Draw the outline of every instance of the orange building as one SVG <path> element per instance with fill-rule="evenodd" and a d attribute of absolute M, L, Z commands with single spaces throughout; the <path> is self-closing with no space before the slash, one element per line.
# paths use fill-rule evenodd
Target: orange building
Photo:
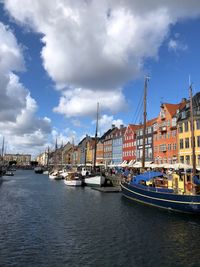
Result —
<path fill-rule="evenodd" d="M 179 162 L 178 161 L 178 156 L 177 133 L 177 120 L 176 116 L 177 112 L 178 111 L 184 107 L 186 103 L 186 99 L 183 99 L 181 103 L 177 104 L 173 104 L 165 103 L 161 104 L 159 116 L 158 115 L 157 122 L 153 125 L 154 137 L 154 159 L 155 163 L 159 164 L 168 163 L 170 164 Z"/>
<path fill-rule="evenodd" d="M 100 138 L 97 143 L 97 147 L 96 158 L 96 162 L 97 166 L 99 164 L 104 164 L 104 149 L 103 142 L 102 138 Z"/>

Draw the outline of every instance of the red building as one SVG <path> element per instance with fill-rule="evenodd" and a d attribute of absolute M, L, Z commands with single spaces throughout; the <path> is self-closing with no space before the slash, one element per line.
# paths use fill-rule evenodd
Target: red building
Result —
<path fill-rule="evenodd" d="M 185 98 L 181 103 L 177 104 L 172 104 L 166 103 L 162 104 L 160 109 L 160 113 L 157 119 L 157 123 L 155 123 L 153 127 L 154 135 L 154 160 L 156 164 L 168 163 L 170 164 L 178 162 L 178 156 L 177 135 L 177 121 L 176 117 L 177 111 L 184 107 L 186 103 Z"/>
<path fill-rule="evenodd" d="M 123 161 L 127 161 L 128 164 L 131 160 L 136 161 L 136 152 L 137 146 L 136 142 L 137 130 L 142 126 L 138 125 L 129 124 L 126 129 L 125 134 L 124 132 L 123 149 Z"/>

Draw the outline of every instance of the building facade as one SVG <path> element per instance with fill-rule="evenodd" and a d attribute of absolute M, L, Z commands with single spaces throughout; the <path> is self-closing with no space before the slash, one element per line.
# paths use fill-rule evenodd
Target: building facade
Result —
<path fill-rule="evenodd" d="M 154 118 L 154 119 L 147 121 L 146 126 L 145 144 L 145 160 L 146 162 L 150 162 L 154 161 L 153 148 L 153 125 L 157 122 L 157 118 Z M 143 125 L 141 125 L 141 126 L 137 131 L 137 137 L 136 135 L 137 141 L 137 161 L 140 161 L 141 163 L 143 156 Z"/>
<path fill-rule="evenodd" d="M 103 140 L 104 139 L 100 138 L 97 143 L 97 148 L 96 159 L 96 163 L 97 165 L 104 164 L 105 164 L 104 159 L 104 151 Z"/>
<path fill-rule="evenodd" d="M 189 164 L 187 165 L 192 165 L 192 152 L 191 137 L 191 133 L 190 112 L 190 105 L 189 101 L 188 101 L 184 108 L 179 112 L 177 116 L 178 138 L 178 158 L 180 163 Z M 194 132 L 195 144 L 196 164 L 198 166 L 200 166 L 200 93 L 197 93 L 193 98 L 193 104 L 194 126 Z"/>
<path fill-rule="evenodd" d="M 137 137 L 137 130 L 142 126 L 138 125 L 129 124 L 126 129 L 124 134 L 123 143 L 123 158 L 122 156 L 123 162 L 125 161 L 128 163 L 136 161 L 136 155 L 137 143 L 136 145 Z"/>
<path fill-rule="evenodd" d="M 115 125 L 112 125 L 112 128 L 107 131 L 103 136 L 103 144 L 104 154 L 104 158 L 105 166 L 109 166 L 107 165 L 112 164 L 112 148 L 113 132 L 114 132 L 116 128 Z"/>
<path fill-rule="evenodd" d="M 178 158 L 177 135 L 177 120 L 176 116 L 178 111 L 182 109 L 185 105 L 187 100 L 183 99 L 182 103 L 176 104 L 171 104 L 165 103 L 161 105 L 160 110 L 159 117 L 158 115 L 157 122 L 153 125 L 154 135 L 154 159 L 155 163 L 160 164 L 166 163 L 173 164 L 178 162 Z"/>
<path fill-rule="evenodd" d="M 12 161 L 16 161 L 17 163 L 17 165 L 21 166 L 25 166 L 30 165 L 31 159 L 31 155 L 29 154 L 4 154 L 3 158 L 4 162 L 10 163 L 8 162 Z"/>
<path fill-rule="evenodd" d="M 114 132 L 113 130 L 112 148 L 112 164 L 117 165 L 121 164 L 123 160 L 123 142 L 124 136 L 126 129 L 127 128 L 122 125 L 121 124 L 119 130 L 117 127 Z"/>

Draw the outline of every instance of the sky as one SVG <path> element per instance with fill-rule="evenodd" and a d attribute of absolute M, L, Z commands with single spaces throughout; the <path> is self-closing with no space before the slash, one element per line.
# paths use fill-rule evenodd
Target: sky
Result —
<path fill-rule="evenodd" d="M 114 124 L 118 126 L 122 124 L 137 123 L 142 122 L 142 101 L 145 75 L 149 76 L 147 100 L 147 118 L 151 119 L 158 116 L 161 103 L 179 103 L 183 97 L 188 98 L 189 76 L 193 85 L 193 94 L 199 91 L 200 83 L 200 4 L 199 0 L 148 0 L 103 0 L 99 1 L 85 0 L 0 0 L 0 145 L 5 136 L 6 153 L 28 153 L 34 156 L 46 150 L 49 145 L 53 149 L 57 138 L 58 146 L 69 141 L 77 143 L 87 134 L 94 136 L 97 101 L 100 106 L 99 135 L 101 135 Z"/>

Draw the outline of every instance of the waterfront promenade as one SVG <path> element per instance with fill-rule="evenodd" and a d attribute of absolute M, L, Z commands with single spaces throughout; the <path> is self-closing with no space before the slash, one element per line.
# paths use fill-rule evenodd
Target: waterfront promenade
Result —
<path fill-rule="evenodd" d="M 17 170 L 14 177 L 4 177 L 5 180 L 0 187 L 0 266 L 17 266 L 21 267 L 44 266 L 57 266 L 61 267 L 68 266 L 127 266 L 200 266 L 199 251 L 200 238 L 199 234 L 200 228 L 200 218 L 191 216 L 172 213 L 145 206 L 137 203 L 131 203 L 123 197 L 121 193 L 114 193 L 104 194 L 90 188 L 72 188 L 65 186 L 63 181 L 51 181 L 46 175 L 33 173 L 35 171 Z"/>

